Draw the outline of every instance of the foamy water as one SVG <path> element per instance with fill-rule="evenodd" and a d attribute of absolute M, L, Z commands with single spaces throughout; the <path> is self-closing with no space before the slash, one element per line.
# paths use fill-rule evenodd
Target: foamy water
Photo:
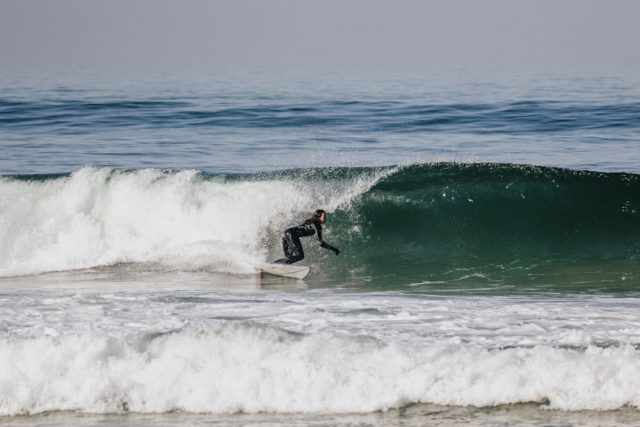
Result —
<path fill-rule="evenodd" d="M 332 181 L 254 178 L 249 180 L 228 180 L 223 177 L 204 177 L 196 171 L 165 172 L 158 170 L 141 170 L 133 172 L 86 168 L 65 177 L 41 180 L 0 179 L 0 239 L 4 242 L 0 258 L 0 276 L 8 276 L 77 269 L 128 262 L 160 262 L 167 268 L 198 269 L 234 273 L 253 273 L 256 267 L 267 261 L 268 237 L 320 206 L 330 210 L 346 205 L 389 172 L 384 170 L 363 175 L 348 180 Z"/>
<path fill-rule="evenodd" d="M 640 405 L 640 322 L 636 315 L 639 308 L 637 299 L 592 297 L 540 299 L 509 297 L 440 297 L 328 292 L 238 292 L 218 291 L 77 293 L 8 290 L 1 295 L 0 366 L 11 367 L 0 372 L 0 414 L 11 415 L 57 410 L 78 410 L 90 413 L 183 411 L 217 413 L 254 412 L 313 412 L 336 413 L 367 412 L 402 407 L 411 403 L 486 406 L 532 402 L 563 410 L 608 410 Z"/>

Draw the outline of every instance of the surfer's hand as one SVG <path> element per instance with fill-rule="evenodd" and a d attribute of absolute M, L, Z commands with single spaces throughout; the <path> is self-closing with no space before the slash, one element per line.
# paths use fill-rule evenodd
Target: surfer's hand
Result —
<path fill-rule="evenodd" d="M 340 251 L 340 249 L 339 251 L 336 247 L 334 250 L 334 252 L 336 256 L 339 255 Z"/>

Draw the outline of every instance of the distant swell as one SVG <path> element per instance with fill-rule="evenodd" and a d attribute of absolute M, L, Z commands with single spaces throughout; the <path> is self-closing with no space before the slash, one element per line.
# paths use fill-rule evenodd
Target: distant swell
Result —
<path fill-rule="evenodd" d="M 9 128 L 41 127 L 50 130 L 89 133 L 97 126 L 168 128 L 209 128 L 213 127 L 266 128 L 337 127 L 359 126 L 367 122 L 374 122 L 378 130 L 408 132 L 466 132 L 492 134 L 523 134 L 605 129 L 609 131 L 638 129 L 639 102 L 614 103 L 566 103 L 547 100 L 485 103 L 429 104 L 409 104 L 405 102 L 332 100 L 295 103 L 270 100 L 263 100 L 256 105 L 203 105 L 197 102 L 173 98 L 149 100 L 131 99 L 109 99 L 100 101 L 79 99 L 47 99 L 34 101 L 0 98 L 0 124 Z"/>
<path fill-rule="evenodd" d="M 390 345 L 368 338 L 292 334 L 284 330 L 243 322 L 225 322 L 205 329 L 189 329 L 167 334 L 116 338 L 92 335 L 49 337 L 18 341 L 4 339 L 0 344 L 0 365 L 14 367 L 0 371 L 0 415 L 34 414 L 46 411 L 75 410 L 92 413 L 181 411 L 218 413 L 255 412 L 321 412 L 328 413 L 369 412 L 423 402 L 445 405 L 471 405 L 479 407 L 526 402 L 534 402 L 565 410 L 612 410 L 628 405 L 640 407 L 640 353 L 631 347 L 564 349 L 545 346 L 490 350 L 465 344 L 443 344 L 428 346 Z"/>

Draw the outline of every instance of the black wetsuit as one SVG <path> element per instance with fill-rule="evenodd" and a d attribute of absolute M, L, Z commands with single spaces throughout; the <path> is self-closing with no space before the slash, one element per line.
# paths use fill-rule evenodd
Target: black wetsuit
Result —
<path fill-rule="evenodd" d="M 309 219 L 297 226 L 288 228 L 282 232 L 282 241 L 285 257 L 274 261 L 274 263 L 281 264 L 291 264 L 304 259 L 304 253 L 300 239 L 300 237 L 304 237 L 316 235 L 321 247 L 327 249 L 331 250 L 338 254 L 339 250 L 323 241 L 322 236 L 322 227 L 320 221 L 315 219 Z"/>

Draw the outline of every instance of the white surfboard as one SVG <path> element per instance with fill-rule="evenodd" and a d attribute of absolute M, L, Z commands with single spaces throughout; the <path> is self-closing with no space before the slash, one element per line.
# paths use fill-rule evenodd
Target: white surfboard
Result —
<path fill-rule="evenodd" d="M 278 264 L 269 264 L 258 270 L 262 274 L 266 274 L 290 278 L 300 279 L 304 279 L 308 274 L 311 268 L 307 266 L 301 266 Z"/>

